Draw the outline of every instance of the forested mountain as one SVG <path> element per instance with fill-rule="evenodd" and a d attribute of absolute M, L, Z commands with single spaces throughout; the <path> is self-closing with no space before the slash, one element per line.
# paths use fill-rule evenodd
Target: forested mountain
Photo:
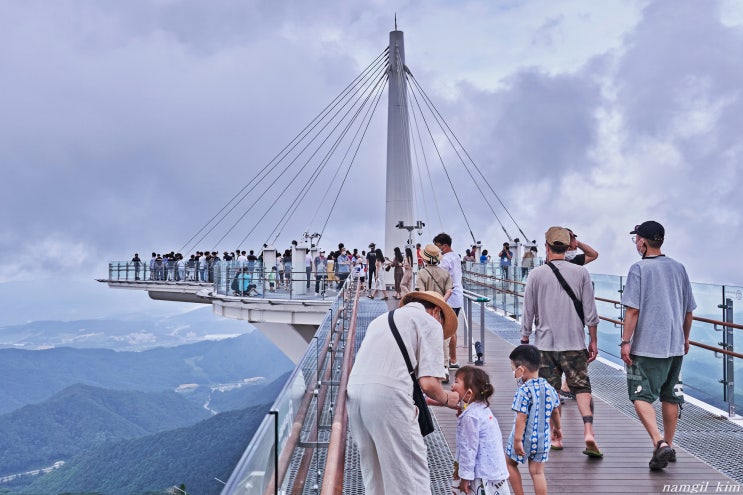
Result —
<path fill-rule="evenodd" d="M 204 408 L 173 392 L 148 393 L 132 391 L 112 391 L 84 385 L 74 385 L 57 394 L 45 403 L 26 406 L 11 413 L 0 416 L 0 476 L 18 473 L 49 466 L 58 460 L 66 461 L 75 456 L 107 442 L 135 438 L 194 424 L 211 416 Z"/>
<path fill-rule="evenodd" d="M 151 392 L 173 390 L 184 383 L 205 386 L 237 382 L 258 376 L 271 380 L 294 368 L 290 360 L 258 331 L 233 338 L 215 341 L 206 341 L 174 347 L 157 348 L 139 352 L 120 352 L 103 349 L 58 348 L 34 351 L 15 349 L 0 349 L 0 414 L 9 412 L 25 405 L 44 401 L 65 388 L 78 383 L 109 389 L 146 391 Z"/>
<path fill-rule="evenodd" d="M 214 477 L 226 481 L 248 444 L 258 426 L 268 412 L 270 403 L 220 414 L 193 426 L 137 439 L 110 443 L 76 457 L 62 468 L 37 479 L 29 486 L 15 493 L 42 495 L 82 493 L 99 493 L 109 495 L 128 495 L 152 492 L 164 493 L 168 487 L 184 483 L 190 493 L 201 495 L 219 494 L 223 487 Z"/>

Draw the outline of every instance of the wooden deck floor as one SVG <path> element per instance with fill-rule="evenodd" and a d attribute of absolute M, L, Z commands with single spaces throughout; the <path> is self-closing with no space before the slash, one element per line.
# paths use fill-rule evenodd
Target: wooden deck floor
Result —
<path fill-rule="evenodd" d="M 568 400 L 563 406 L 562 418 L 565 449 L 552 452 L 545 468 L 550 494 L 607 493 L 657 494 L 664 493 L 743 493 L 743 486 L 737 483 L 677 446 L 677 462 L 658 472 L 649 471 L 648 465 L 652 452 L 650 439 L 640 423 L 600 399 L 595 399 L 595 429 L 597 441 L 604 455 L 604 459 L 591 459 L 581 453 L 584 448 L 581 418 L 574 400 Z M 513 425 L 513 413 L 510 409 L 515 386 L 508 355 L 514 346 L 491 332 L 487 332 L 485 365 L 495 389 L 490 405 L 499 422 L 505 442 Z M 456 452 L 456 416 L 452 411 L 433 407 L 434 411 L 452 452 Z M 460 326 L 458 360 L 462 365 L 467 363 L 467 349 L 460 344 L 464 342 Z M 526 493 L 534 493 L 526 465 L 521 470 Z M 479 335 L 479 328 L 475 328 L 475 335 Z"/>

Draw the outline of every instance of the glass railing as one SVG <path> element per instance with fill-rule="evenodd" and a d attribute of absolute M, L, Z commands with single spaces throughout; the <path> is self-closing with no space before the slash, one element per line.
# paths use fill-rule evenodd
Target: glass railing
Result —
<path fill-rule="evenodd" d="M 329 370 L 336 370 L 340 365 L 332 344 L 327 348 L 329 338 L 337 334 L 332 329 L 335 322 L 341 321 L 340 330 L 346 325 L 354 289 L 353 284 L 347 283 L 342 286 L 339 294 L 333 301 L 330 309 L 297 366 L 275 401 L 270 412 L 260 425 L 221 493 L 227 494 L 249 495 L 271 493 L 289 493 L 294 479 L 287 475 L 287 468 L 297 440 L 305 440 L 304 446 L 309 447 L 312 442 L 306 441 L 307 433 L 313 421 L 319 421 L 318 402 L 323 393 L 318 393 L 325 373 Z M 331 393 L 320 407 L 331 410 L 338 391 L 333 378 L 321 386 L 331 388 Z M 310 472 L 321 473 L 323 468 L 316 466 Z M 339 345 L 345 347 L 342 338 Z M 295 441 L 290 443 L 290 436 Z"/>
<path fill-rule="evenodd" d="M 690 339 L 700 345 L 693 345 L 684 361 L 683 376 L 684 387 L 688 394 L 709 404 L 732 413 L 743 408 L 743 398 L 735 391 L 735 376 L 743 377 L 743 359 L 716 351 L 722 350 L 734 351 L 734 339 L 743 337 L 743 329 L 703 320 L 712 320 L 740 326 L 743 321 L 743 287 L 691 283 L 697 306 Z M 516 280 L 503 278 L 500 268 L 495 264 L 466 263 L 463 269 L 465 289 L 482 294 L 491 299 L 492 307 L 518 319 L 521 315 L 524 286 L 519 268 L 510 267 L 516 275 Z M 624 277 L 591 273 L 594 286 L 598 314 L 602 317 L 597 330 L 601 356 L 621 365 L 619 346 L 624 310 L 619 303 L 625 281 Z"/>
<path fill-rule="evenodd" d="M 219 295 L 258 298 L 301 299 L 324 299 L 336 297 L 343 282 L 349 275 L 330 273 L 318 276 L 310 271 L 309 275 L 304 267 L 286 273 L 273 270 L 267 271 L 261 262 L 249 263 L 239 263 L 235 261 L 221 261 L 203 266 L 199 264 L 191 265 L 164 262 L 161 266 L 150 267 L 149 260 L 138 264 L 130 261 L 114 261 L 109 263 L 108 281 L 117 282 L 179 284 L 183 285 L 194 284 L 213 284 L 214 293 Z"/>

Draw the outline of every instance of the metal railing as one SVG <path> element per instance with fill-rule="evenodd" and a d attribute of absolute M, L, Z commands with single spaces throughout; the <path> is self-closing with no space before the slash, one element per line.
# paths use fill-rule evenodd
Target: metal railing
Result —
<path fill-rule="evenodd" d="M 358 301 L 359 285 L 350 277 L 342 287 L 311 343 L 255 434 L 224 488 L 222 494 L 256 494 L 301 493 L 307 482 L 318 489 L 328 483 L 334 483 L 338 473 L 326 473 L 331 466 L 339 467 L 341 475 L 346 434 L 345 411 L 345 395 L 339 393 L 343 388 L 353 361 L 356 307 Z M 327 480 L 321 478 L 324 469 Z M 331 456 L 331 461 L 323 462 Z"/>
<path fill-rule="evenodd" d="M 743 330 L 743 325 L 734 322 L 743 322 L 743 287 L 692 283 L 692 289 L 698 306 L 693 317 L 691 348 L 685 361 L 683 378 L 685 388 L 690 389 L 695 397 L 717 407 L 727 410 L 730 417 L 735 416 L 736 407 L 743 407 L 740 400 L 736 398 L 735 374 L 743 375 L 743 354 L 734 352 L 734 330 Z M 525 283 L 521 280 L 504 279 L 498 275 L 498 267 L 493 264 L 483 265 L 467 263 L 463 268 L 463 284 L 466 290 L 489 297 L 491 306 L 517 319 L 521 319 L 523 304 L 522 300 Z M 618 345 L 624 318 L 624 308 L 616 296 L 624 290 L 624 277 L 592 274 L 600 323 L 598 327 L 599 348 L 603 356 L 621 364 Z M 720 318 L 713 318 L 717 312 Z"/>

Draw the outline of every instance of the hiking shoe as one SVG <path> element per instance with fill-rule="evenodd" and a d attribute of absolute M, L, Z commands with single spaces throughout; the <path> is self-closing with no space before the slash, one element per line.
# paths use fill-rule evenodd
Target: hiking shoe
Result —
<path fill-rule="evenodd" d="M 649 464 L 649 469 L 655 471 L 664 469 L 668 464 L 671 458 L 676 456 L 674 450 L 663 440 L 659 440 Z"/>
<path fill-rule="evenodd" d="M 453 368 L 455 369 L 460 367 L 459 363 L 457 362 L 450 362 L 449 367 L 450 369 Z"/>

